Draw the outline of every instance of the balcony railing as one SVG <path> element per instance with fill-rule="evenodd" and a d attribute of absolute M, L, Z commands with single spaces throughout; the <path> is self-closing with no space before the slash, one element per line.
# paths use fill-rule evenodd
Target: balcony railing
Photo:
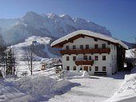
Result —
<path fill-rule="evenodd" d="M 78 65 L 93 65 L 94 61 L 92 60 L 81 60 L 79 61 L 75 61 L 75 64 Z"/>
<path fill-rule="evenodd" d="M 110 48 L 102 48 L 100 49 L 78 49 L 74 50 L 76 49 L 72 50 L 61 50 L 60 53 L 63 54 L 86 54 L 93 53 L 91 54 L 96 53 L 100 53 L 98 54 L 104 53 L 108 53 L 109 55 L 110 51 Z"/>

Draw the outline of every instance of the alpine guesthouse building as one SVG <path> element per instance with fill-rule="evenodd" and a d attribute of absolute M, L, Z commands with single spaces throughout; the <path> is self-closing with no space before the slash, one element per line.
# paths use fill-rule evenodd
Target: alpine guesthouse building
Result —
<path fill-rule="evenodd" d="M 62 60 L 63 70 L 71 70 L 78 71 L 83 70 L 87 71 L 90 75 L 96 75 L 100 74 L 105 75 L 111 75 L 115 73 L 120 70 L 124 67 L 125 51 L 129 47 L 119 40 L 113 38 L 109 36 L 98 33 L 95 33 L 91 31 L 85 30 L 79 30 L 74 32 L 73 32 L 61 38 L 60 38 L 52 43 L 51 46 L 55 48 L 61 48 L 60 52 L 62 56 Z"/>

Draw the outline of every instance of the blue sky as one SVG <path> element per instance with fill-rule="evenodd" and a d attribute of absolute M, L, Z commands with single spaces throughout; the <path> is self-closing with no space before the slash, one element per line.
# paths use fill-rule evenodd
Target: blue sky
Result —
<path fill-rule="evenodd" d="M 73 17 L 81 17 L 94 22 L 101 25 L 105 26 L 108 30 L 110 30 L 113 36 L 119 39 L 128 41 L 133 42 L 134 42 L 134 38 L 136 37 L 136 0 L 0 0 L 0 18 L 15 18 L 22 17 L 26 12 L 31 11 L 35 11 L 35 12 L 44 14 L 50 13 L 63 14 L 67 14 Z"/>

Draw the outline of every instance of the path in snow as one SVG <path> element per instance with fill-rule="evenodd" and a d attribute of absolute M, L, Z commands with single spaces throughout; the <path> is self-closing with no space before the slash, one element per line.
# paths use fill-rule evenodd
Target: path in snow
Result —
<path fill-rule="evenodd" d="M 48 101 L 51 102 L 101 102 L 106 100 L 111 97 L 114 93 L 120 86 L 123 80 L 122 78 L 118 79 L 116 79 L 120 77 L 113 78 L 107 77 L 99 77 L 98 76 L 94 77 L 81 79 L 73 79 L 69 81 L 74 82 L 76 82 L 81 84 L 81 86 L 75 87 L 71 89 L 72 90 L 60 96 L 57 95 L 53 98 Z"/>

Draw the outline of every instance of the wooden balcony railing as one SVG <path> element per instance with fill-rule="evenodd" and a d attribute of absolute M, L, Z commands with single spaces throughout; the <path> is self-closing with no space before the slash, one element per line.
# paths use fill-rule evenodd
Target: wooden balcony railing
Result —
<path fill-rule="evenodd" d="M 75 61 L 75 64 L 78 65 L 93 65 L 94 61 L 92 60 L 82 60 L 80 61 Z"/>
<path fill-rule="evenodd" d="M 104 53 L 108 53 L 109 55 L 110 51 L 110 48 L 106 48 L 102 49 L 103 48 L 99 49 L 83 49 L 69 50 L 61 50 L 60 53 L 63 54 L 86 54 L 93 53 L 91 54 L 96 53 L 100 53 L 98 54 Z"/>

